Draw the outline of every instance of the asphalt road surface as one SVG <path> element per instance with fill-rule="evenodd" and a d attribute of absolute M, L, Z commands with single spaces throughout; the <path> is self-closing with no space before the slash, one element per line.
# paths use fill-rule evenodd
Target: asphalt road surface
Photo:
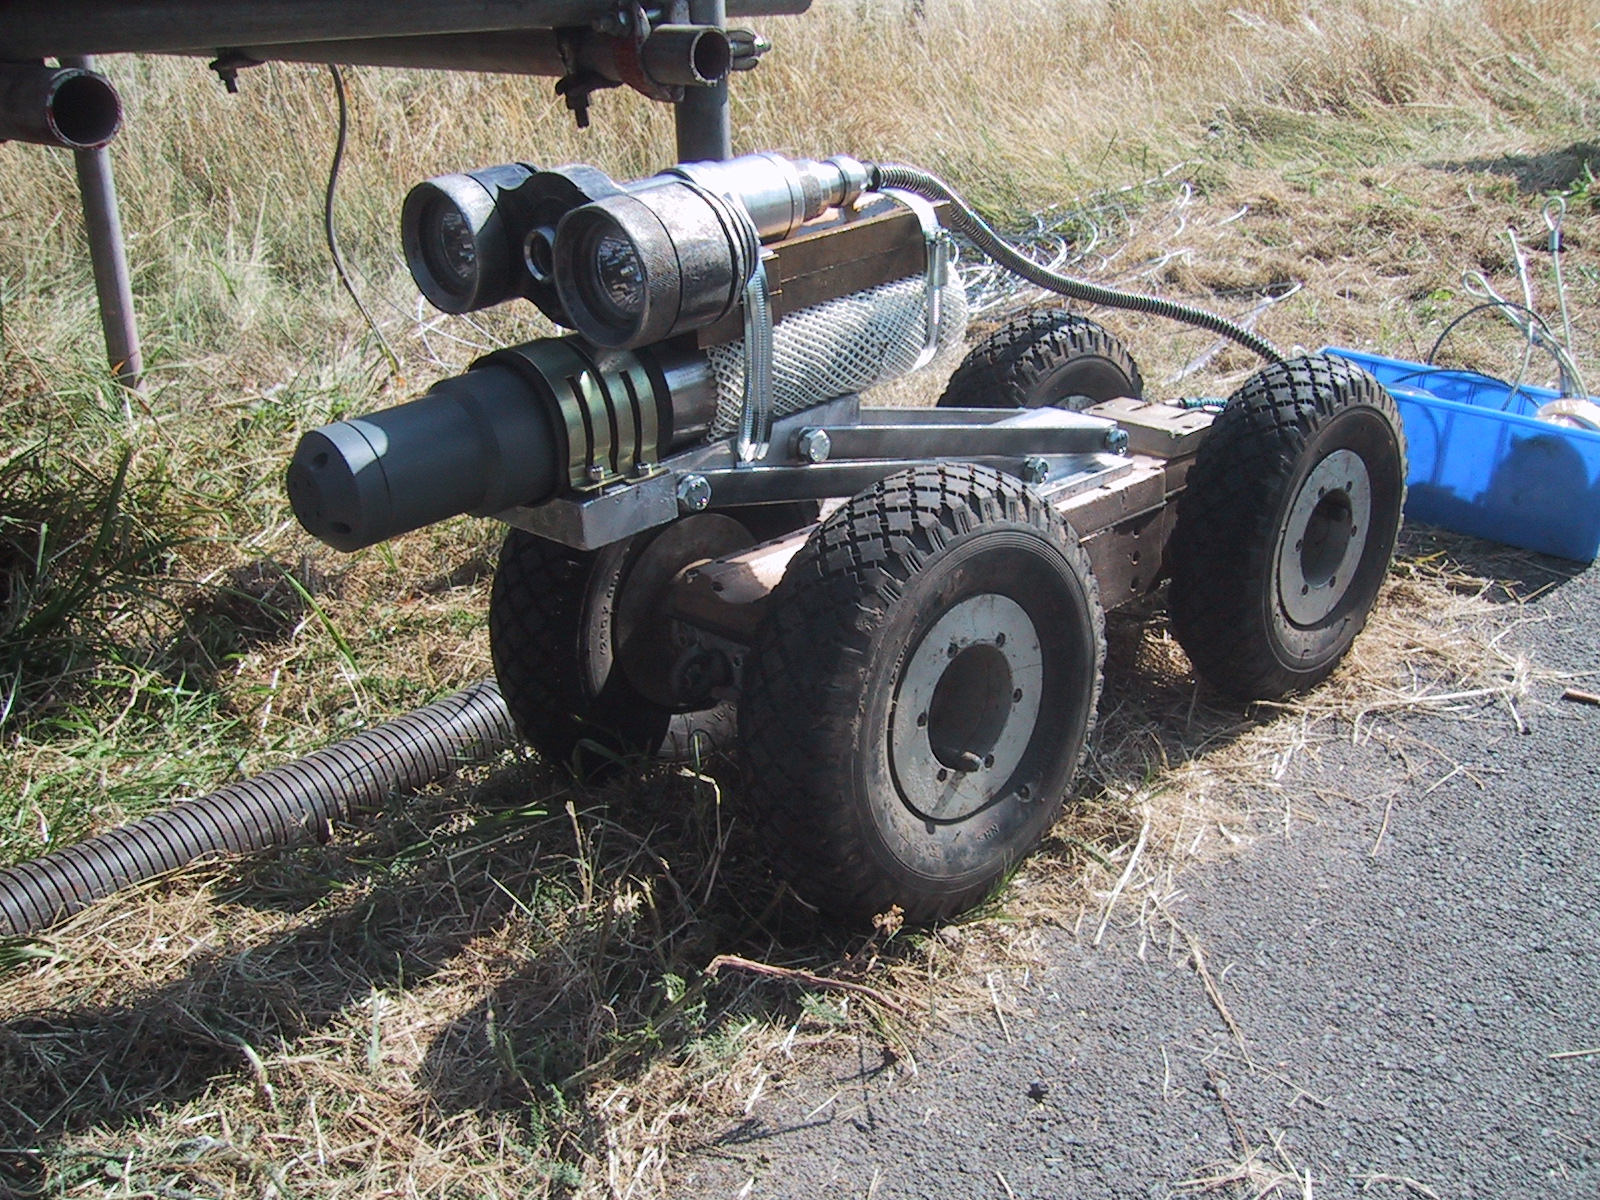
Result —
<path fill-rule="evenodd" d="M 1563 684 L 1539 683 L 1521 707 L 1526 733 L 1499 701 L 1479 713 L 1401 717 L 1410 744 L 1437 748 L 1412 774 L 1381 744 L 1325 746 L 1302 782 L 1328 796 L 1313 823 L 1182 874 L 1175 919 L 1202 950 L 1210 979 L 1235 1026 L 1230 1030 L 1180 936 L 1172 954 L 1125 915 L 1099 945 L 1054 932 L 1006 1022 L 977 1019 L 940 1030 L 918 1049 L 915 1075 L 886 1067 L 870 1047 L 790 1081 L 685 1165 L 673 1194 L 688 1196 L 1124 1198 L 1199 1193 L 1309 1197 L 1600 1198 L 1600 709 L 1562 699 Z M 1540 665 L 1571 673 L 1600 670 L 1600 570 L 1587 570 L 1507 617 L 1532 618 L 1508 634 Z"/>

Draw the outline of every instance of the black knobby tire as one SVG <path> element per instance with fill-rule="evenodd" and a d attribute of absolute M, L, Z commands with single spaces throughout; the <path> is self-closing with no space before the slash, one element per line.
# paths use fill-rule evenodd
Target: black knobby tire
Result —
<path fill-rule="evenodd" d="M 579 551 L 524 531 L 510 530 L 501 550 L 490 602 L 490 646 L 498 683 L 519 732 L 545 758 L 587 776 L 612 766 L 618 759 L 642 756 L 684 761 L 732 743 L 735 727 L 732 703 L 721 701 L 685 708 L 660 693 L 670 685 L 673 649 L 668 622 L 658 616 L 663 585 L 690 560 L 721 555 L 801 528 L 817 519 L 816 502 L 785 502 L 711 511 L 633 536 L 596 551 Z"/>
<path fill-rule="evenodd" d="M 1406 469 L 1403 429 L 1394 400 L 1370 375 L 1339 358 L 1307 355 L 1263 369 L 1234 394 L 1211 428 L 1188 476 L 1168 550 L 1171 619 L 1176 635 L 1202 678 L 1228 697 L 1243 700 L 1271 699 L 1312 686 L 1331 674 L 1368 619 L 1392 557 L 1403 510 Z"/>
<path fill-rule="evenodd" d="M 594 551 L 579 551 L 520 530 L 511 530 L 503 544 L 493 585 L 490 608 L 490 644 L 496 675 L 514 723 L 525 740 L 548 761 L 568 766 L 581 776 L 605 767 L 607 757 L 655 753 L 665 742 L 674 714 L 645 700 L 617 667 L 609 632 L 617 586 L 638 546 L 635 539 Z M 595 756 L 579 754 L 582 743 L 600 750 Z"/>
<path fill-rule="evenodd" d="M 1092 571 L 1073 531 L 1051 505 L 1010 477 L 974 465 L 944 464 L 899 472 L 855 498 L 816 529 L 773 593 L 746 663 L 738 718 L 748 806 L 780 872 L 803 899 L 838 917 L 860 920 L 898 905 L 912 921 L 935 921 L 984 898 L 1055 821 L 1086 744 L 1099 693 L 1104 652 L 1104 620 Z"/>
<path fill-rule="evenodd" d="M 941 407 L 1060 407 L 1075 410 L 1118 397 L 1142 397 L 1144 384 L 1136 362 L 1117 338 L 1095 322 L 1060 309 L 1041 309 L 1020 315 L 976 344 L 952 375 L 937 405 Z"/>
<path fill-rule="evenodd" d="M 497 679 L 518 732 L 548 761 L 568 766 L 582 778 L 607 769 L 621 759 L 636 756 L 682 758 L 714 743 L 727 741 L 732 725 L 731 708 L 721 704 L 699 713 L 678 713 L 671 705 L 648 699 L 624 671 L 618 639 L 619 605 L 627 580 L 657 531 L 629 538 L 596 551 L 579 551 L 521 530 L 511 530 L 503 544 L 491 594 L 490 646 Z"/>

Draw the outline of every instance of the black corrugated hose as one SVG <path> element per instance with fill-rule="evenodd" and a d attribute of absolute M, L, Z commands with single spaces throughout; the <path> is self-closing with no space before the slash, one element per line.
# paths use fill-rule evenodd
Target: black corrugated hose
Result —
<path fill-rule="evenodd" d="M 396 793 L 416 790 L 462 766 L 486 760 L 515 743 L 517 736 L 496 682 L 487 679 L 442 700 L 282 766 L 15 867 L 0 869 L 0 934 L 24 935 L 37 932 L 123 887 L 144 881 L 210 854 L 248 851 L 312 840 L 329 821 L 350 819 L 358 810 L 374 808 Z"/>
<path fill-rule="evenodd" d="M 895 164 L 876 164 L 869 167 L 873 189 L 901 189 L 931 200 L 943 200 L 951 206 L 949 224 L 996 262 L 1039 287 L 1087 303 L 1160 316 L 1208 330 L 1233 341 L 1270 362 L 1281 363 L 1285 360 L 1272 343 L 1234 322 L 1210 312 L 1157 297 L 1113 289 L 1057 273 L 1029 259 L 1007 243 L 943 180 L 918 168 Z"/>

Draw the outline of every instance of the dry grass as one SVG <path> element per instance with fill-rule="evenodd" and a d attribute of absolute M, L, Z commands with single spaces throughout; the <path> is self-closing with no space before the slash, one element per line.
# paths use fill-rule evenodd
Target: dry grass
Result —
<path fill-rule="evenodd" d="M 1527 564 L 1452 542 L 1411 541 L 1352 660 L 1326 687 L 1290 705 L 1244 713 L 1208 703 L 1154 608 L 1113 617 L 1110 682 L 1092 758 L 1074 808 L 997 904 L 949 930 L 845 933 L 820 928 L 767 878 L 719 762 L 700 775 L 640 768 L 603 793 L 575 789 L 533 762 L 512 761 L 348 832 L 332 847 L 197 870 L 117 898 L 55 932 L 0 983 L 0 1188 L 54 1195 L 654 1195 L 713 1118 L 740 1117 L 812 1047 L 864 1034 L 903 1058 L 924 1022 L 1003 1006 L 988 980 L 1029 958 L 1042 923 L 1067 923 L 1094 938 L 1111 903 L 1159 917 L 1180 864 L 1316 818 L 1294 772 L 1332 739 L 1379 738 L 1421 762 L 1400 717 L 1496 702 L 1510 722 L 1533 670 L 1495 640 L 1507 609 L 1483 580 L 1519 577 Z M 229 99 L 192 63 L 113 61 L 133 118 L 116 150 L 153 384 L 144 398 L 105 385 L 65 159 L 34 148 L 0 145 L 8 238 L 0 247 L 0 413 L 17 440 L 0 453 L 0 474 L 84 485 L 74 544 L 121 512 L 155 555 L 126 565 L 152 602 L 79 613 L 62 628 L 86 654 L 0 737 L 0 859 L 15 860 L 285 758 L 466 682 L 487 670 L 482 621 L 496 530 L 461 520 L 343 559 L 298 534 L 280 491 L 281 468 L 299 432 L 337 414 L 391 402 L 466 364 L 483 346 L 539 332 L 523 309 L 450 321 L 418 311 L 390 233 L 403 190 L 425 174 L 521 156 L 594 161 L 624 177 L 654 169 L 669 138 L 664 113 L 616 92 L 600 96 L 592 132 L 578 136 L 540 83 L 355 72 L 355 145 L 339 204 L 341 231 L 405 370 L 393 381 L 329 271 L 315 211 L 332 134 L 327 79 L 311 68 L 261 68 Z M 1056 203 L 1085 274 L 1243 314 L 1300 285 L 1260 315 L 1260 331 L 1286 344 L 1336 342 L 1416 357 L 1464 302 L 1457 276 L 1474 267 L 1514 291 L 1502 228 L 1535 238 L 1545 191 L 1572 198 L 1568 266 L 1582 358 L 1595 362 L 1600 249 L 1592 234 L 1599 88 L 1592 12 L 1581 3 L 1231 4 L 1210 0 L 1007 7 L 929 0 L 924 21 L 865 18 L 897 7 L 821 1 L 807 18 L 770 22 L 779 50 L 736 94 L 740 145 L 906 159 L 943 172 L 1004 222 Z M 1110 314 L 1158 392 L 1226 393 L 1253 365 L 1202 335 Z M 864 998 L 702 968 L 721 952 L 865 984 L 916 1014 L 903 1020 Z M 1456 361 L 1508 374 L 1519 355 L 1510 333 L 1483 322 L 1450 344 Z M 46 487 L 0 496 L 7 538 Z M 101 488 L 127 453 L 129 502 L 108 506 Z M 901 398 L 927 401 L 940 384 L 919 380 Z"/>

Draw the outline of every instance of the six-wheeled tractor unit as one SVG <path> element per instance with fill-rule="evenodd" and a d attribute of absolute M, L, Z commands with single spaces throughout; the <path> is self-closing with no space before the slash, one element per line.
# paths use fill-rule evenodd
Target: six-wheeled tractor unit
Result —
<path fill-rule="evenodd" d="M 1015 252 L 939 179 L 909 166 L 764 153 L 730 157 L 723 80 L 732 65 L 752 65 L 765 40 L 723 27 L 721 5 L 525 4 L 512 6 L 551 26 L 518 35 L 583 117 L 593 88 L 621 82 L 678 104 L 679 162 L 646 179 L 617 181 L 594 167 L 516 163 L 432 179 L 412 190 L 401 218 L 405 254 L 422 293 L 449 314 L 526 299 L 569 334 L 498 350 L 409 404 L 325 426 L 303 437 L 287 474 L 294 511 L 311 534 L 346 552 L 464 512 L 509 524 L 488 613 L 495 673 L 518 728 L 543 756 L 585 770 L 626 755 L 691 756 L 713 746 L 734 748 L 745 769 L 744 804 L 782 875 L 804 900 L 849 919 L 900 907 L 911 921 L 937 920 L 984 897 L 1055 822 L 1084 753 L 1102 684 L 1104 613 L 1168 581 L 1173 628 L 1201 677 L 1240 700 L 1278 697 L 1328 676 L 1366 622 L 1395 545 L 1405 482 L 1403 435 L 1393 400 L 1370 376 L 1334 357 L 1284 357 L 1251 332 L 1209 313 L 1060 276 Z M 1268 364 L 1226 401 L 1148 400 L 1133 356 L 1101 326 L 1061 307 L 1025 312 L 968 350 L 935 408 L 871 407 L 871 388 L 961 353 L 968 318 L 957 253 L 987 255 L 1049 292 L 1195 323 L 1256 351 Z M 495 67 L 509 40 L 477 31 L 401 36 L 350 28 L 292 41 L 204 38 L 231 64 L 280 59 Z M 395 3 L 394 14 L 453 8 Z M 736 5 L 769 13 L 805 4 Z"/>

